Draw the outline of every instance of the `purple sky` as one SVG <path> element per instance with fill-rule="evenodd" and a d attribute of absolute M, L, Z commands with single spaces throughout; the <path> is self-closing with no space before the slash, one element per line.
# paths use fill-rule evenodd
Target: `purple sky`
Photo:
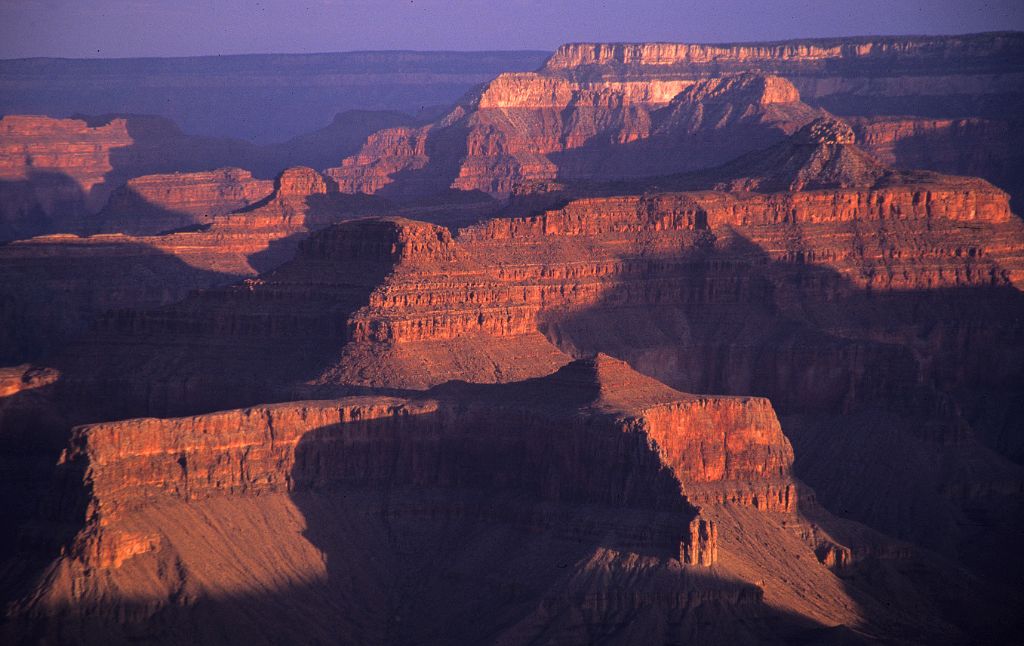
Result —
<path fill-rule="evenodd" d="M 269 52 L 317 52 L 374 49 L 467 50 L 490 49 L 551 49 L 567 41 L 680 41 L 715 42 L 846 35 L 959 33 L 996 30 L 1024 30 L 1024 0 L 640 0 L 609 2 L 593 0 L 0 0 L 0 58 L 41 56 L 92 57 L 164 56 Z"/>

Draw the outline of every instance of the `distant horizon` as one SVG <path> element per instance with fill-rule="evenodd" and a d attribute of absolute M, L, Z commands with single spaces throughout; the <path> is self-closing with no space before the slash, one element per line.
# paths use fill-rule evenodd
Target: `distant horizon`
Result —
<path fill-rule="evenodd" d="M 888 33 L 858 34 L 839 36 L 816 36 L 755 40 L 730 40 L 714 41 L 692 40 L 640 40 L 566 41 L 551 49 L 535 48 L 505 49 L 371 49 L 331 50 L 302 52 L 274 51 L 258 51 L 217 54 L 113 56 L 44 56 L 0 57 L 0 61 L 63 60 L 100 61 L 135 60 L 159 60 L 269 56 L 321 56 L 332 55 L 406 53 L 411 54 L 489 54 L 522 53 L 527 54 L 554 53 L 561 47 L 572 45 L 637 45 L 641 44 L 668 45 L 678 44 L 712 46 L 728 46 L 758 44 L 779 44 L 795 42 L 889 38 L 929 38 L 1024 34 L 1024 28 L 967 32 L 931 33 Z"/>
<path fill-rule="evenodd" d="M 503 2 L 428 0 L 257 0 L 183 0 L 94 0 L 84 3 L 67 0 L 0 0 L 0 60 L 44 58 L 89 59 L 189 58 L 255 55 L 292 55 L 396 51 L 419 52 L 549 52 L 566 43 L 671 43 L 724 44 L 880 36 L 933 36 L 1022 31 L 1024 27 L 1024 1 L 1010 0 L 964 3 L 957 0 L 861 0 L 855 4 L 842 0 L 784 0 L 756 5 L 744 0 L 636 0 L 630 4 L 579 0 L 507 0 Z"/>

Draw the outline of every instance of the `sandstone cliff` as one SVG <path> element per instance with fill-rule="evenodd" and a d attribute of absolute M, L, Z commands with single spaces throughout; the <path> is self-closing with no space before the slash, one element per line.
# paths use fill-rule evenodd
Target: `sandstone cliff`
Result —
<path fill-rule="evenodd" d="M 809 126 L 781 148 L 801 163 L 776 167 L 795 172 L 777 193 L 758 173 L 762 167 L 740 164 L 755 191 L 736 193 L 708 190 L 581 199 L 536 216 L 492 220 L 458 231 L 398 218 L 370 219 L 336 225 L 307 239 L 293 261 L 255 281 L 193 295 L 181 304 L 147 312 L 123 312 L 107 317 L 102 329 L 59 361 L 61 399 L 90 408 L 85 420 L 144 414 L 179 414 L 295 397 L 289 385 L 308 380 L 322 393 L 359 387 L 424 388 L 455 378 L 478 382 L 516 381 L 549 373 L 576 356 L 606 351 L 666 383 L 689 391 L 768 396 L 794 428 L 797 445 L 830 456 L 806 468 L 827 504 L 880 528 L 970 561 L 970 532 L 961 520 L 981 508 L 995 528 L 1013 522 L 1004 505 L 1024 480 L 1013 460 L 1020 455 L 1013 384 L 1020 378 L 1021 339 L 1017 325 L 1024 234 L 1003 192 L 980 180 L 891 171 L 857 150 L 840 123 Z M 721 495 L 775 508 L 792 505 L 792 491 L 779 483 L 763 490 Z M 912 486 L 898 486 L 880 473 L 917 460 L 937 460 L 943 469 L 921 469 Z M 849 426 L 836 418 L 858 419 L 888 429 L 885 442 L 859 447 Z M 879 471 L 859 485 L 859 459 L 878 465 Z M 920 513 L 912 518 L 896 511 L 913 500 Z M 844 491 L 864 492 L 852 502 Z M 834 428 L 846 439 L 829 441 Z M 117 391 L 117 401 L 96 394 Z"/>
<path fill-rule="evenodd" d="M 660 43 L 615 44 L 585 43 L 563 45 L 549 60 L 544 69 L 553 75 L 580 78 L 614 80 L 641 77 L 663 79 L 691 78 L 752 70 L 784 76 L 794 81 L 805 100 L 840 114 L 919 114 L 923 116 L 967 116 L 963 114 L 1012 116 L 1021 99 L 1021 71 L 1017 64 L 1024 50 L 1024 40 L 1020 33 L 1007 32 L 953 36 L 901 36 L 795 40 L 767 43 L 710 44 Z M 937 96 L 949 101 L 934 101 Z"/>
<path fill-rule="evenodd" d="M 136 235 L 152 235 L 197 224 L 210 224 L 210 216 L 220 215 L 244 208 L 269 196 L 273 188 L 273 181 L 255 179 L 249 171 L 236 168 L 226 168 L 208 172 L 147 175 L 131 179 L 113 193 L 104 209 L 96 217 L 98 230 Z"/>
<path fill-rule="evenodd" d="M 339 157 L 356 151 L 368 135 L 383 127 L 413 122 L 412 117 L 392 113 L 348 112 L 337 115 L 330 126 L 279 144 L 259 146 L 243 141 L 186 135 L 168 120 L 143 116 L 117 116 L 59 119 L 37 116 L 7 115 L 0 122 L 0 239 L 16 239 L 38 234 L 105 231 L 142 235 L 153 234 L 208 220 L 201 217 L 230 212 L 251 205 L 270 194 L 272 183 L 269 179 L 289 168 L 301 165 L 322 167 Z"/>
<path fill-rule="evenodd" d="M 440 192 L 448 189 L 481 190 L 498 196 L 541 190 L 555 190 L 574 180 L 653 175 L 713 166 L 780 140 L 827 109 L 836 114 L 874 118 L 887 135 L 863 138 L 869 150 L 887 156 L 894 146 L 914 148 L 918 133 L 906 128 L 888 128 L 886 115 L 988 119 L 994 127 L 1020 131 L 1013 120 L 1022 104 L 1024 76 L 1009 62 L 1024 49 L 1020 34 L 983 34 L 959 37 L 908 37 L 845 39 L 737 45 L 643 44 L 585 44 L 564 46 L 536 73 L 504 73 L 481 89 L 464 97 L 457 109 L 428 127 L 386 130 L 373 136 L 361 152 L 329 171 L 344 191 L 385 192 L 395 195 Z M 1016 191 L 1020 161 L 1012 150 L 975 164 L 923 163 L 934 170 L 979 175 Z M 905 167 L 919 167 L 921 156 L 908 151 L 900 164 Z"/>
<path fill-rule="evenodd" d="M 535 380 L 494 386 L 450 383 L 415 398 L 363 397 L 271 405 L 178 419 L 139 419 L 80 427 L 62 459 L 55 491 L 54 518 L 85 523 L 34 589 L 16 604 L 8 630 L 30 621 L 52 639 L 123 639 L 141 630 L 152 641 L 174 641 L 187 631 L 195 642 L 217 641 L 221 622 L 241 619 L 253 641 L 318 638 L 327 630 L 352 640 L 433 641 L 435 636 L 518 641 L 541 637 L 563 642 L 630 641 L 638 633 L 672 640 L 686 633 L 725 644 L 750 633 L 785 642 L 826 626 L 857 625 L 859 631 L 956 636 L 958 629 L 934 616 L 914 617 L 908 604 L 883 590 L 852 591 L 833 573 L 835 553 L 850 555 L 819 526 L 800 517 L 793 501 L 743 496 L 779 482 L 796 487 L 789 474 L 792 453 L 767 400 L 687 396 L 630 370 L 624 363 L 599 355 Z M 264 610 L 294 595 L 302 603 L 281 605 L 270 623 Z M 478 620 L 457 621 L 468 607 Z M 883 540 L 861 529 L 858 540 Z M 699 622 L 720 622 L 713 634 Z M 758 559 L 750 541 L 768 552 Z M 912 556 L 885 556 L 893 564 Z"/>
<path fill-rule="evenodd" d="M 645 175 L 710 166 L 778 140 L 813 118 L 818 113 L 801 103 L 796 89 L 782 78 L 749 74 L 714 79 L 669 81 L 644 80 L 616 83 L 582 83 L 535 73 L 503 74 L 476 93 L 467 96 L 455 110 L 433 124 L 417 129 L 389 129 L 372 136 L 359 154 L 343 161 L 341 167 L 327 170 L 345 192 L 412 194 L 452 190 L 478 190 L 500 196 L 556 188 L 565 180 Z"/>
<path fill-rule="evenodd" d="M 955 114 L 950 97 L 973 83 L 980 104 L 1016 93 L 1015 76 L 991 52 L 1014 53 L 1016 34 L 966 38 L 875 39 L 713 50 L 671 46 L 568 48 L 537 73 L 502 75 L 432 125 L 384 129 L 338 169 L 294 168 L 280 175 L 268 197 L 196 230 L 163 236 L 48 237 L 5 246 L 0 258 L 38 268 L 18 278 L 28 293 L 0 303 L 12 331 L 31 329 L 29 312 L 85 310 L 97 325 L 69 349 L 0 376 L 1 441 L 58 442 L 70 424 L 148 415 L 205 415 L 101 423 L 77 429 L 38 527 L 27 527 L 19 545 L 62 551 L 18 605 L 14 627 L 37 626 L 53 641 L 117 638 L 223 642 L 222 627 L 251 641 L 429 641 L 460 624 L 462 641 L 681 641 L 724 625 L 720 641 L 807 641 L 842 625 L 895 642 L 1007 641 L 1022 573 L 1014 564 L 1024 472 L 1019 389 L 1024 363 L 1024 230 L 1005 192 L 981 179 L 890 167 L 917 158 L 923 166 L 1013 175 L 1013 127 L 999 115 L 920 117 L 928 100 Z M 647 177 L 629 155 L 718 140 L 719 150 L 756 141 L 764 148 L 712 169 Z M 508 202 L 504 216 L 456 229 L 454 223 L 496 207 L 474 191 L 505 194 L 563 187 L 572 191 Z M 23 464 L 45 462 L 43 449 L 31 455 L 2 454 L 27 499 L 43 488 Z M 176 274 L 128 250 L 139 241 L 189 265 Z M 840 96 L 847 112 L 906 114 L 835 121 L 820 110 Z M 998 139 L 992 160 L 956 146 Z M 69 287 L 89 297 L 70 305 L 49 295 Z M 721 57 L 729 73 L 709 75 L 708 52 Z M 7 497 L 23 516 L 30 506 L 9 488 Z M 105 256 L 134 256 L 97 271 Z M 53 545 L 58 525 L 75 540 Z M 915 544 L 896 542 L 849 518 Z"/>

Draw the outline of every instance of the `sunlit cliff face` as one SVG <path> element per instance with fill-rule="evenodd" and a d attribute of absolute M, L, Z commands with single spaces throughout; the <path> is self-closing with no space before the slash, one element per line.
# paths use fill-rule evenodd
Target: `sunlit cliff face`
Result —
<path fill-rule="evenodd" d="M 191 137 L 151 121 L 4 117 L 0 134 L 4 236 L 18 237 L 0 250 L 0 364 L 0 430 L 0 506 L 13 521 L 0 537 L 16 579 L 0 641 L 203 643 L 847 643 L 1014 643 L 1019 580 L 1013 566 L 1024 472 L 1019 385 L 1024 378 L 1024 224 L 1014 212 L 1017 115 L 1024 77 L 1005 62 L 1024 50 L 1020 34 L 963 37 L 862 38 L 717 46 L 664 43 L 565 45 L 536 71 L 500 73 L 433 117 L 340 115 L 329 127 L 274 147 Z M 67 188 L 77 211 L 48 198 Z M 323 144 L 341 142 L 322 169 Z M 110 195 L 93 211 L 84 195 Z"/>

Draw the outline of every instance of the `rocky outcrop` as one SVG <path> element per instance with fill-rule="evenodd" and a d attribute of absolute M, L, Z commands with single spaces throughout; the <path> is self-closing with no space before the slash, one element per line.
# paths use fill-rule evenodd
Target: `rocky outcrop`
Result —
<path fill-rule="evenodd" d="M 800 101 L 796 88 L 782 78 L 749 74 L 714 79 L 670 81 L 644 80 L 616 83 L 583 83 L 536 73 L 503 74 L 437 122 L 418 129 L 402 128 L 382 131 L 371 137 L 361 152 L 328 172 L 345 192 L 420 194 L 448 190 L 481 191 L 500 196 L 557 188 L 566 180 L 650 175 L 669 170 L 684 170 L 718 164 L 749 150 L 777 141 L 818 114 Z"/>
<path fill-rule="evenodd" d="M 234 140 L 193 137 L 184 134 L 170 121 L 156 117 L 130 115 L 63 119 L 25 115 L 6 115 L 0 122 L 0 178 L 5 193 L 3 218 L 9 231 L 4 237 L 17 238 L 44 233 L 90 231 L 96 230 L 94 214 L 106 204 L 112 193 L 131 178 L 158 173 L 205 170 L 228 166 L 249 165 L 253 148 L 250 144 Z M 153 180 L 143 180 L 142 186 L 149 188 Z"/>
<path fill-rule="evenodd" d="M 1021 580 L 1012 562 L 1024 472 L 1020 467 L 1024 232 L 1005 192 L 980 179 L 890 167 L 916 137 L 998 136 L 997 119 L 832 118 L 801 100 L 796 88 L 863 85 L 874 111 L 899 92 L 935 93 L 940 59 L 954 89 L 998 73 L 1012 96 L 1015 77 L 971 42 L 1013 50 L 1013 34 L 959 39 L 884 39 L 724 49 L 653 46 L 559 53 L 547 70 L 502 76 L 426 127 L 399 125 L 371 136 L 361 152 L 325 174 L 302 166 L 282 173 L 267 196 L 196 230 L 157 236 L 48 237 L 6 245 L 0 253 L 21 294 L 0 304 L 16 345 L 36 314 L 87 310 L 93 329 L 46 362 L 0 373 L 5 504 L 24 532 L 0 535 L 11 554 L 30 553 L 49 564 L 13 608 L 7 631 L 57 642 L 97 640 L 224 641 L 221 625 L 250 642 L 500 642 L 705 641 L 708 625 L 723 642 L 819 640 L 822 626 L 856 626 L 858 633 L 888 641 L 998 642 L 1017 630 L 1004 613 Z M 710 170 L 680 173 L 669 152 L 702 142 L 719 151 L 758 139 L 767 147 Z M 510 202 L 503 216 L 455 230 L 453 212 L 472 213 L 480 190 L 499 196 L 562 186 L 589 197 L 542 195 Z M 81 423 L 62 461 L 36 523 L 22 523 L 42 490 L 37 476 L 71 423 Z M 669 164 L 654 177 L 630 161 L 633 154 Z M 151 262 L 154 250 L 184 264 L 173 271 Z M 435 224 L 395 216 L 419 207 Z M 916 544 L 896 542 L 831 510 Z M 729 73 L 707 77 L 712 53 Z M 812 633 L 790 626 L 788 617 L 816 623 Z M 391 215 L 345 221 L 377 209 Z M 69 307 L 57 293 L 83 295 Z M 953 163 L 950 143 L 937 163 Z"/>
<path fill-rule="evenodd" d="M 236 168 L 226 168 L 208 172 L 147 175 L 131 179 L 113 193 L 107 205 L 98 216 L 100 230 L 138 235 L 152 235 L 197 224 L 210 224 L 210 216 L 222 215 L 251 205 L 269 196 L 273 188 L 273 181 L 255 179 L 249 171 Z"/>
<path fill-rule="evenodd" d="M 841 115 L 907 115 L 954 117 L 978 116 L 1012 118 L 1021 102 L 1021 71 L 1012 63 L 1024 50 L 1024 40 L 1019 33 L 1008 32 L 951 36 L 904 36 L 821 39 L 714 45 L 675 43 L 597 44 L 565 44 L 549 60 L 543 71 L 551 75 L 576 79 L 611 81 L 640 78 L 666 80 L 689 79 L 754 70 L 787 78 L 795 84 L 804 101 Z"/>
<path fill-rule="evenodd" d="M 439 388 L 434 399 L 354 398 L 350 400 L 277 405 L 174 420 L 141 419 L 82 427 L 62 461 L 68 464 L 82 462 L 91 490 L 90 516 L 103 525 L 130 511 L 168 499 L 197 500 L 224 495 L 261 495 L 274 492 L 328 488 L 346 482 L 408 484 L 426 487 L 493 487 L 498 482 L 514 482 L 524 490 L 548 499 L 685 512 L 684 525 L 695 512 L 678 497 L 680 482 L 683 495 L 712 483 L 728 490 L 788 479 L 793 455 L 767 400 L 732 398 L 700 398 L 679 393 L 632 371 L 625 363 L 602 356 L 572 363 L 549 377 L 501 386 L 480 388 L 458 383 Z M 575 459 L 603 461 L 635 450 L 624 446 L 607 454 L 577 454 L 584 427 L 588 433 L 613 433 L 631 446 L 648 446 L 652 456 L 637 455 L 637 472 L 622 477 L 627 487 L 608 486 L 610 463 L 573 463 Z M 505 450 L 525 453 L 526 463 L 496 464 L 478 480 L 467 480 L 470 464 L 492 463 L 487 454 L 501 455 Z M 416 446 L 410 461 L 389 459 L 406 441 Z M 471 453 L 455 460 L 441 444 L 463 443 Z M 554 432 L 561 425 L 565 437 L 540 441 L 540 434 Z M 756 501 L 709 499 L 772 509 Z M 592 408 L 591 420 L 574 418 L 579 408 Z M 503 439 L 507 426 L 520 428 L 520 434 Z M 777 510 L 795 512 L 795 504 Z M 545 391 L 549 399 L 536 398 Z"/>
<path fill-rule="evenodd" d="M 0 246 L 0 340 L 0 358 L 9 361 L 26 361 L 57 350 L 87 330 L 104 311 L 126 309 L 147 309 L 179 301 L 195 289 L 226 285 L 271 269 L 287 261 L 310 232 L 384 207 L 377 201 L 328 192 L 330 182 L 311 168 L 295 167 L 280 173 L 270 194 L 231 214 L 197 216 L 147 206 L 104 211 L 111 227 L 150 230 L 197 220 L 201 223 L 159 235 L 100 234 L 83 237 L 68 235 L 43 236 Z M 137 184 L 157 193 L 152 199 L 208 199 L 211 211 L 218 201 L 251 201 L 271 184 L 242 171 L 229 170 L 221 172 L 169 176 L 172 185 L 151 176 Z M 125 194 L 128 203 L 139 202 Z"/>
<path fill-rule="evenodd" d="M 125 120 L 117 120 L 94 128 L 80 120 L 57 120 L 44 117 L 9 115 L 0 119 L 0 180 L 3 193 L 0 202 L 3 206 L 1 238 L 8 239 L 52 230 L 54 216 L 68 223 L 102 207 L 107 196 L 102 190 L 107 175 L 113 171 L 111 150 L 128 147 L 134 141 L 128 133 Z"/>
<path fill-rule="evenodd" d="M 189 385 L 143 389 L 145 402 L 121 398 L 134 414 L 177 414 L 202 410 L 189 401 L 193 394 L 211 406 L 241 378 L 233 405 L 271 399 L 266 388 L 253 390 L 249 378 L 282 384 L 285 376 L 272 365 L 255 367 L 263 344 L 278 344 L 280 366 L 292 365 L 289 355 L 324 383 L 423 388 L 454 377 L 475 381 L 508 381 L 549 373 L 567 360 L 547 339 L 572 354 L 583 347 L 563 325 L 591 312 L 697 307 L 704 302 L 726 307 L 730 299 L 771 299 L 771 286 L 754 287 L 747 269 L 765 263 L 813 270 L 821 286 L 813 299 L 871 291 L 1009 287 L 1021 278 L 1020 224 L 1009 212 L 1006 194 L 981 180 L 889 171 L 849 143 L 846 129 L 818 124 L 762 156 L 772 161 L 763 172 L 758 160 L 730 165 L 747 187 L 769 190 L 778 183 L 786 192 L 726 192 L 710 190 L 583 199 L 536 216 L 491 220 L 459 231 L 456 237 L 440 226 L 396 218 L 358 221 L 327 230 L 304 243 L 294 261 L 257 281 L 196 296 L 183 304 L 148 313 L 124 313 L 109 318 L 96 352 L 107 354 L 127 336 L 148 338 L 175 337 L 175 341 L 132 350 L 130 361 L 151 365 L 155 381 Z M 842 406 L 851 386 L 838 375 L 835 382 L 817 379 L 773 387 L 772 394 L 789 402 L 790 392 L 830 390 L 824 406 Z M 230 357 L 214 352 L 204 368 L 167 357 L 192 343 L 231 348 Z M 316 338 L 340 354 L 311 356 L 302 347 Z M 214 390 L 207 394 L 192 375 L 210 372 Z M 874 346 L 872 363 L 881 366 L 890 351 Z M 866 399 L 892 381 L 880 381 L 858 395 Z M 747 378 L 727 390 L 736 394 L 753 387 Z M 103 377 L 84 370 L 89 389 Z M 78 350 L 76 362 L 89 358 L 94 350 Z"/>
<path fill-rule="evenodd" d="M 925 169 L 948 173 L 981 177 L 1009 192 L 1015 212 L 1022 212 L 1024 193 L 1020 170 L 1024 165 L 1024 131 L 1016 121 L 972 118 L 947 119 L 898 117 L 863 117 L 850 119 L 861 145 L 884 163 L 903 169 Z"/>
<path fill-rule="evenodd" d="M 185 135 L 169 120 L 143 116 L 115 116 L 60 119 L 37 116 L 9 115 L 0 120 L 0 239 L 17 239 L 45 233 L 121 232 L 134 235 L 148 235 L 196 224 L 209 224 L 209 217 L 254 205 L 270 193 L 273 182 L 269 179 L 298 164 L 323 166 L 357 150 L 368 135 L 380 127 L 414 121 L 409 117 L 388 113 L 352 112 L 339 114 L 329 127 L 279 144 L 259 146 L 247 142 Z"/>
<path fill-rule="evenodd" d="M 147 510 L 220 498 L 236 499 L 286 493 L 294 495 L 327 494 L 359 486 L 450 490 L 448 523 L 461 514 L 480 513 L 455 503 L 468 490 L 515 492 L 521 502 L 489 514 L 533 532 L 567 532 L 580 541 L 614 536 L 620 548 L 663 553 L 688 565 L 713 566 L 718 554 L 716 526 L 687 501 L 690 493 L 713 484 L 721 491 L 745 491 L 788 479 L 792 453 L 767 400 L 700 398 L 679 393 L 633 371 L 624 363 L 600 354 L 594 359 L 574 362 L 548 377 L 495 387 L 452 382 L 420 398 L 357 397 L 335 401 L 300 402 L 221 412 L 192 418 L 127 420 L 78 428 L 62 459 L 61 500 L 77 500 L 75 488 L 87 483 L 84 526 L 65 557 L 78 567 L 118 570 L 132 559 L 189 546 L 173 544 L 164 530 L 145 532 L 132 528 L 131 518 Z M 602 509 L 616 509 L 655 522 L 649 529 L 597 522 Z M 562 526 L 556 509 L 570 505 L 595 507 L 593 522 L 580 518 L 577 526 Z M 762 505 L 733 497 L 706 502 Z M 44 593 L 80 595 L 57 586 Z M 79 513 L 80 505 L 60 513 Z"/>

